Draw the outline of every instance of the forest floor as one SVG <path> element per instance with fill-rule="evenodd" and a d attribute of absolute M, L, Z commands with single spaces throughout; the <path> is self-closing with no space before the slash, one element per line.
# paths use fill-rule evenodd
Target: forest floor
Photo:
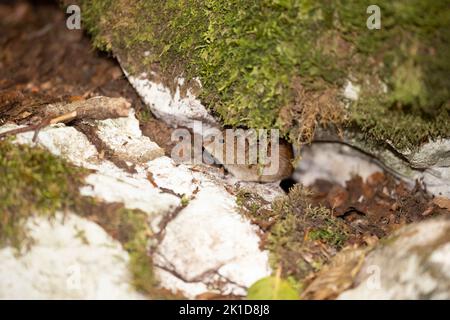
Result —
<path fill-rule="evenodd" d="M 74 101 L 101 95 L 111 97 L 123 97 L 131 102 L 139 117 L 143 119 L 141 129 L 163 148 L 171 146 L 169 128 L 152 117 L 137 94 L 127 80 L 116 60 L 108 55 L 93 49 L 89 38 L 82 30 L 70 30 L 65 27 L 66 19 L 63 10 L 56 5 L 54 1 L 21 1 L 12 3 L 0 4 L 0 25 L 2 29 L 0 36 L 0 102 L 0 125 L 10 120 L 18 124 L 25 124 L 33 114 L 35 109 L 49 103 Z"/>
<path fill-rule="evenodd" d="M 127 80 L 116 60 L 112 57 L 93 49 L 89 36 L 79 30 L 68 30 L 65 26 L 66 17 L 61 9 L 51 1 L 17 1 L 0 3 L 0 89 L 0 125 L 10 122 L 27 125 L 37 109 L 48 103 L 77 101 L 100 95 L 111 97 L 123 97 L 128 100 L 136 111 L 143 133 L 165 150 L 168 156 L 173 145 L 170 140 L 171 128 L 153 117 Z M 411 190 L 387 174 L 379 172 L 371 176 L 366 182 L 356 175 L 343 186 L 324 180 L 317 181 L 313 186 L 312 204 L 326 207 L 349 227 L 350 233 L 346 244 L 356 244 L 361 245 L 383 238 L 405 224 L 422 220 L 431 216 L 450 212 L 450 200 L 432 196 L 426 192 L 426 187 L 419 183 Z M 263 226 L 265 222 L 263 217 L 253 219 L 256 224 Z M 266 228 L 266 232 L 270 232 L 270 228 Z"/>

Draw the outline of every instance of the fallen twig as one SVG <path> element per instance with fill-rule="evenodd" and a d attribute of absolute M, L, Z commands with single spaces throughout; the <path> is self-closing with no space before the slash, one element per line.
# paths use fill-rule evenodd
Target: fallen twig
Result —
<path fill-rule="evenodd" d="M 111 118 L 126 117 L 128 115 L 131 104 L 123 98 L 96 97 L 87 100 L 77 101 L 65 104 L 50 104 L 44 107 L 43 114 L 43 120 L 36 124 L 30 125 L 26 127 L 18 128 L 1 133 L 0 134 L 0 139 L 8 136 L 26 132 L 35 131 L 33 138 L 33 142 L 35 142 L 38 134 L 41 129 L 49 125 L 60 123 L 67 123 L 76 119 L 81 120 L 103 120 Z"/>

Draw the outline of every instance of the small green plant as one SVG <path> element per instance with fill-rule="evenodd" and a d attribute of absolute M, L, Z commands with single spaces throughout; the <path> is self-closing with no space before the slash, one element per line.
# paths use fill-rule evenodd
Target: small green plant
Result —
<path fill-rule="evenodd" d="M 279 271 L 276 275 L 263 278 L 254 283 L 248 290 L 247 297 L 248 300 L 299 300 L 299 293 L 291 283 L 290 281 L 281 278 Z"/>
<path fill-rule="evenodd" d="M 186 206 L 188 205 L 190 200 L 188 196 L 187 195 L 183 195 L 181 198 L 181 205 L 185 207 Z"/>

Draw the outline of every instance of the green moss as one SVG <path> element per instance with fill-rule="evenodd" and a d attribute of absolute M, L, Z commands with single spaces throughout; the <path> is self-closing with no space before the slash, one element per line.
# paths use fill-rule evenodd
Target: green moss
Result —
<path fill-rule="evenodd" d="M 361 99 L 351 105 L 347 125 L 361 129 L 377 141 L 389 140 L 400 147 L 415 147 L 426 139 L 450 135 L 448 126 L 441 118 L 448 119 L 450 106 L 450 63 L 448 57 L 450 50 L 450 11 L 447 0 L 378 1 L 381 11 L 381 30 L 370 30 L 366 27 L 367 7 L 373 3 L 369 0 L 337 1 L 319 0 L 215 0 L 151 1 L 137 0 L 123 1 L 98 0 L 94 1 L 82 1 L 83 18 L 88 30 L 94 34 L 95 42 L 102 48 L 113 48 L 127 66 L 137 66 L 136 72 L 157 66 L 169 78 L 181 74 L 189 79 L 198 75 L 203 86 L 200 96 L 203 102 L 219 114 L 226 125 L 256 127 L 278 127 L 295 141 L 303 141 L 294 135 L 308 130 L 301 126 L 312 126 L 314 122 L 300 123 L 297 118 L 281 119 L 280 111 L 287 108 L 301 114 L 308 100 L 296 101 L 298 86 L 294 85 L 294 79 L 299 79 L 304 91 L 326 95 L 335 91 L 335 97 L 330 97 L 330 102 L 343 98 L 336 88 L 341 88 L 347 78 L 362 86 Z M 396 119 L 414 118 L 414 122 L 401 120 L 396 127 L 389 123 L 392 113 Z M 335 108 L 345 114 L 342 102 L 335 102 Z M 321 112 L 313 111 L 312 117 L 321 117 Z M 145 50 L 150 51 L 147 56 L 142 55 Z"/>
<path fill-rule="evenodd" d="M 27 238 L 23 225 L 28 217 L 35 214 L 52 217 L 57 210 L 65 210 L 73 206 L 75 199 L 73 195 L 78 193 L 77 187 L 82 183 L 86 171 L 75 167 L 41 149 L 15 145 L 7 141 L 0 141 L 0 246 L 11 245 L 20 249 L 22 242 Z"/>
<path fill-rule="evenodd" d="M 111 51 L 111 41 L 104 36 L 102 31 L 103 23 L 98 23 L 101 21 L 105 22 L 107 18 L 106 16 L 101 17 L 107 12 L 113 8 L 114 2 L 113 0 L 104 0 L 100 1 L 91 1 L 89 5 L 84 5 L 82 8 L 83 23 L 85 23 L 85 27 L 93 36 L 94 41 L 94 45 L 101 50 L 107 51 Z M 84 17 L 89 17 L 89 19 L 84 19 Z"/>
<path fill-rule="evenodd" d="M 274 262 L 281 265 L 287 276 L 293 276 L 297 279 L 300 280 L 310 272 L 314 272 L 319 270 L 321 266 L 327 262 L 329 257 L 325 252 L 331 253 L 341 248 L 344 244 L 347 238 L 348 231 L 346 226 L 343 222 L 332 216 L 331 211 L 323 207 L 312 207 L 309 203 L 310 192 L 298 184 L 292 188 L 287 196 L 276 200 L 272 205 L 272 209 L 276 215 L 276 222 L 273 226 L 270 232 L 268 247 L 273 254 Z M 324 245 L 318 245 L 319 241 Z"/>
<path fill-rule="evenodd" d="M 400 149 L 413 149 L 417 148 L 418 144 L 428 141 L 430 137 L 450 137 L 450 126 L 448 126 L 449 113 L 445 108 L 441 110 L 434 116 L 424 114 L 420 115 L 413 112 L 406 113 L 397 108 L 386 108 L 388 97 L 379 94 L 370 96 L 369 94 L 364 93 L 364 99 L 353 104 L 350 109 L 352 116 L 352 126 L 360 128 L 365 136 L 366 140 L 375 144 L 386 141 L 390 141 L 394 146 Z M 384 100 L 384 104 L 379 102 Z"/>
<path fill-rule="evenodd" d="M 318 228 L 320 229 L 315 229 L 309 232 L 309 238 L 312 240 L 319 240 L 334 246 L 340 247 L 345 243 L 346 239 L 346 235 L 340 232 L 337 232 L 331 228 L 323 228 L 325 229 Z"/>

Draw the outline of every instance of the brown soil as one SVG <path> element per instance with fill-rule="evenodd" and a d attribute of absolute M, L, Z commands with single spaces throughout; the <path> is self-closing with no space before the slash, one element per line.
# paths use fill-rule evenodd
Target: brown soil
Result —
<path fill-rule="evenodd" d="M 143 121 L 142 119 L 140 120 L 142 133 L 147 136 L 153 141 L 163 148 L 165 151 L 166 156 L 170 156 L 172 149 L 176 145 L 177 141 L 172 141 L 171 138 L 172 129 L 168 125 L 161 121 L 152 117 Z"/>
<path fill-rule="evenodd" d="M 48 103 L 80 100 L 100 95 L 111 97 L 125 97 L 137 112 L 144 134 L 150 134 L 159 145 L 167 150 L 171 150 L 170 129 L 149 116 L 145 106 L 125 77 L 116 60 L 109 56 L 93 49 L 89 37 L 80 30 L 70 30 L 66 28 L 66 18 L 62 9 L 57 5 L 57 1 L 2 1 L 0 5 L 0 49 L 0 125 L 10 121 L 20 124 L 29 124 L 32 117 L 40 107 Z"/>

